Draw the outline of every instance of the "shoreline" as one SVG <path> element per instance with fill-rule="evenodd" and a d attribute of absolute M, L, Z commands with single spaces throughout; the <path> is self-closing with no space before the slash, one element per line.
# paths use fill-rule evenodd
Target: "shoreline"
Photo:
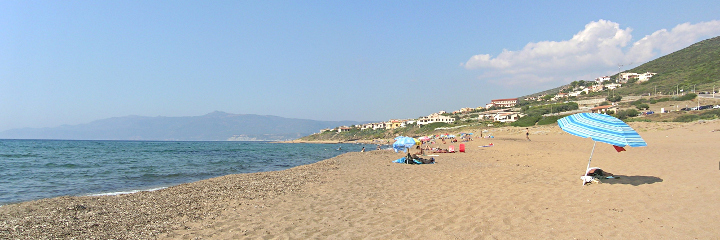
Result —
<path fill-rule="evenodd" d="M 70 236 L 84 238 L 127 238 L 142 239 L 153 238 L 164 232 L 180 229 L 182 225 L 193 220 L 211 219 L 217 216 L 227 202 L 269 198 L 295 191 L 302 185 L 317 181 L 318 173 L 331 169 L 333 162 L 333 158 L 280 171 L 261 172 L 227 175 L 169 187 L 152 191 L 143 191 L 127 194 L 110 195 L 68 196 L 49 198 L 0 206 L 0 238 L 61 238 Z M 59 229 L 54 226 L 65 226 Z"/>
<path fill-rule="evenodd" d="M 476 139 L 467 143 L 467 153 L 438 154 L 435 165 L 405 165 L 390 162 L 405 154 L 386 151 L 350 152 L 325 160 L 280 171 L 229 175 L 175 186 L 155 191 L 109 196 L 60 197 L 0 206 L 0 238 L 91 238 L 174 239 L 293 238 L 363 238 L 384 239 L 411 238 L 535 238 L 546 239 L 569 238 L 689 238 L 710 238 L 720 235 L 720 231 L 705 223 L 720 220 L 720 203 L 695 204 L 703 200 L 720 198 L 720 190 L 713 188 L 719 181 L 716 156 L 720 153 L 714 146 L 720 138 L 720 120 L 688 123 L 630 123 L 648 143 L 648 147 L 628 148 L 626 152 L 618 153 L 606 144 L 598 144 L 592 164 L 621 177 L 617 181 L 580 186 L 582 176 L 593 141 L 569 135 L 555 126 L 530 127 L 531 141 L 525 141 L 524 128 L 492 130 L 493 139 Z M 589 217 L 596 220 L 591 224 L 582 224 Z M 493 147 L 478 147 L 493 142 Z"/>

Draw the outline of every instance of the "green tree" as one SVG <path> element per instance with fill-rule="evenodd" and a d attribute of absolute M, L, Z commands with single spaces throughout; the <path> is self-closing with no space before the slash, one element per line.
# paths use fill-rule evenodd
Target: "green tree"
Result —
<path fill-rule="evenodd" d="M 613 102 L 617 102 L 621 101 L 622 97 L 623 96 L 617 95 L 613 95 L 615 96 L 609 96 L 605 99 L 608 101 Z"/>

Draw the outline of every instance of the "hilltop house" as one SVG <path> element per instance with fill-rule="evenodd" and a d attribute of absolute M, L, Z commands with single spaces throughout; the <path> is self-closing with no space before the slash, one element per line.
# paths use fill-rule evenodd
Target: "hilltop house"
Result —
<path fill-rule="evenodd" d="M 620 76 L 621 82 L 624 83 L 628 82 L 631 79 L 637 79 L 638 83 L 647 81 L 653 76 L 657 74 L 657 73 L 646 72 L 641 74 L 635 73 L 621 73 Z"/>
<path fill-rule="evenodd" d="M 615 89 L 620 87 L 623 85 L 616 83 L 610 83 L 612 84 L 608 84 L 604 85 L 605 88 L 610 89 Z"/>
<path fill-rule="evenodd" d="M 495 118 L 493 117 L 499 113 L 505 112 L 509 112 L 510 109 L 500 109 L 496 110 L 486 111 L 479 114 L 478 119 L 480 121 L 493 119 Z"/>
<path fill-rule="evenodd" d="M 487 105 L 486 104 L 486 108 L 493 107 L 512 107 L 516 105 L 518 100 L 518 98 L 513 98 L 509 99 L 497 99 L 491 100 L 491 103 Z"/>
<path fill-rule="evenodd" d="M 391 119 L 391 120 L 385 123 L 385 128 L 388 129 L 394 129 L 398 128 L 403 127 L 405 126 L 405 122 L 406 121 L 402 120 Z"/>
<path fill-rule="evenodd" d="M 581 89 L 583 90 L 576 91 L 569 93 L 568 92 L 568 96 L 572 97 L 576 97 L 580 95 L 584 92 L 586 94 L 588 94 L 591 90 L 591 89 L 586 87 L 586 88 Z"/>
<path fill-rule="evenodd" d="M 497 122 L 514 122 L 518 119 L 525 115 L 518 112 L 503 112 L 496 114 L 493 118 L 493 120 Z"/>
<path fill-rule="evenodd" d="M 602 85 L 604 81 L 610 81 L 610 77 L 608 76 L 601 76 L 603 77 L 599 77 L 595 79 L 596 84 L 598 85 Z"/>
<path fill-rule="evenodd" d="M 525 115 L 523 114 L 518 112 L 514 112 L 508 111 L 511 109 L 500 109 L 502 110 L 497 110 L 487 111 L 480 114 L 479 113 L 478 120 L 481 121 L 486 120 L 490 120 L 490 119 L 497 122 L 513 122 L 520 118 L 521 117 Z"/>
<path fill-rule="evenodd" d="M 428 116 L 419 118 L 417 121 L 417 125 L 424 125 L 437 122 L 452 123 L 455 121 L 455 118 L 450 117 L 441 115 L 440 113 L 434 113 Z"/>
<path fill-rule="evenodd" d="M 569 95 L 566 93 L 559 93 L 554 96 L 553 97 L 551 100 L 556 101 L 563 98 L 567 97 Z"/>
<path fill-rule="evenodd" d="M 591 90 L 592 92 L 596 92 L 603 91 L 605 87 L 605 86 L 600 84 L 598 85 L 593 85 L 591 86 Z"/>
<path fill-rule="evenodd" d="M 658 73 L 645 72 L 647 73 L 639 74 L 638 80 L 637 82 L 639 83 L 649 81 L 650 78 L 657 74 Z"/>

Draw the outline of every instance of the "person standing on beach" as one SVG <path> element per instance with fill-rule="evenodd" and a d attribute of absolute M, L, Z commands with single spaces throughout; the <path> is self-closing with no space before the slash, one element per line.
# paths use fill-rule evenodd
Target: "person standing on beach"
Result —
<path fill-rule="evenodd" d="M 526 138 L 528 141 L 532 141 L 529 139 L 529 128 L 526 128 Z"/>

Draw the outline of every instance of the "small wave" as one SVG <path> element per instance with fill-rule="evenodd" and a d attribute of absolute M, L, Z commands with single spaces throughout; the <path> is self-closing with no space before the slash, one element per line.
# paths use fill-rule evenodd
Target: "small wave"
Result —
<path fill-rule="evenodd" d="M 168 187 L 157 187 L 159 188 L 155 188 L 140 190 L 133 190 L 127 191 L 111 192 L 107 193 L 91 194 L 87 196 L 111 196 L 128 194 L 132 194 L 134 193 L 147 191 L 148 192 L 155 191 L 167 188 Z"/>

